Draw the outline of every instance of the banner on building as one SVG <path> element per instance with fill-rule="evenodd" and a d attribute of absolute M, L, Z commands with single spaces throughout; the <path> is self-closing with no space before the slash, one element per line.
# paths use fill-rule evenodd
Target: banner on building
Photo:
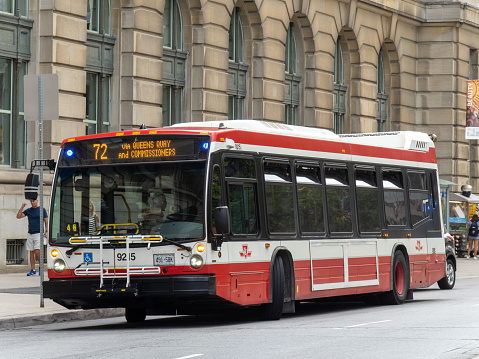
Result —
<path fill-rule="evenodd" d="M 467 100 L 466 109 L 466 126 L 465 139 L 479 139 L 479 80 L 467 80 L 467 85 L 466 102 Z"/>

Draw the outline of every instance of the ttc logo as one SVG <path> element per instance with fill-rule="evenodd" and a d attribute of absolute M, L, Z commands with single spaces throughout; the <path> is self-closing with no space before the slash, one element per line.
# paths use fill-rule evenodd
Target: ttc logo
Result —
<path fill-rule="evenodd" d="M 419 251 L 421 251 L 423 248 L 422 244 L 421 246 L 421 241 L 419 240 L 417 240 L 417 243 L 415 248 Z"/>
<path fill-rule="evenodd" d="M 250 251 L 248 251 L 248 245 L 244 245 L 242 246 L 243 250 L 240 252 L 239 252 L 241 257 L 245 257 L 243 258 L 247 259 L 247 257 L 251 257 L 252 252 Z"/>

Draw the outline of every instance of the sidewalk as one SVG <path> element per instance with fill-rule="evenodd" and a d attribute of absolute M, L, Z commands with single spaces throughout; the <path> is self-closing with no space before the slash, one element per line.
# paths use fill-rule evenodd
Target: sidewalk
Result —
<path fill-rule="evenodd" d="M 94 319 L 102 318 L 124 316 L 124 309 L 119 309 L 73 310 L 66 309 L 49 299 L 44 299 L 44 307 L 40 308 L 40 277 L 37 275 L 33 277 L 27 277 L 25 273 L 14 273 L 12 274 L 0 274 L 0 330 L 18 328 L 40 324 L 45 324 L 64 321 Z M 479 277 L 479 260 L 467 260 L 463 258 L 457 258 L 457 280 Z"/>
<path fill-rule="evenodd" d="M 40 276 L 38 275 L 27 278 L 26 273 L 14 273 L 10 274 L 0 274 L 0 330 L 5 329 L 12 329 L 41 324 L 45 324 L 64 321 L 94 319 L 110 317 L 124 316 L 124 309 L 71 310 L 65 308 L 54 302 L 50 299 L 44 299 L 44 308 L 40 307 Z"/>

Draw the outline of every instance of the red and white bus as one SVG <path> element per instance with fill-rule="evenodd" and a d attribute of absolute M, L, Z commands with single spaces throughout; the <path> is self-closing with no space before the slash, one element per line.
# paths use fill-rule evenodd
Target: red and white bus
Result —
<path fill-rule="evenodd" d="M 126 308 L 127 321 L 143 321 L 148 314 L 196 313 L 231 306 L 258 306 L 264 318 L 279 319 L 283 313 L 294 313 L 295 302 L 327 297 L 371 294 L 388 303 L 399 304 L 412 297 L 412 289 L 429 286 L 445 277 L 446 255 L 442 230 L 437 167 L 434 144 L 426 133 L 400 132 L 338 135 L 326 130 L 250 120 L 235 120 L 181 124 L 156 130 L 147 129 L 77 137 L 63 141 L 56 169 L 51 200 L 48 257 L 48 280 L 44 284 L 44 296 L 68 308 Z"/>

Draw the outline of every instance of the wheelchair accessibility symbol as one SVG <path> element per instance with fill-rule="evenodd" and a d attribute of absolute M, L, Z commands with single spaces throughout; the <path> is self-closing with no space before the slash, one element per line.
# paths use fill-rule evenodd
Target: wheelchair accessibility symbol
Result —
<path fill-rule="evenodd" d="M 93 262 L 93 258 L 92 253 L 84 253 L 84 262 L 89 262 L 89 263 Z"/>

